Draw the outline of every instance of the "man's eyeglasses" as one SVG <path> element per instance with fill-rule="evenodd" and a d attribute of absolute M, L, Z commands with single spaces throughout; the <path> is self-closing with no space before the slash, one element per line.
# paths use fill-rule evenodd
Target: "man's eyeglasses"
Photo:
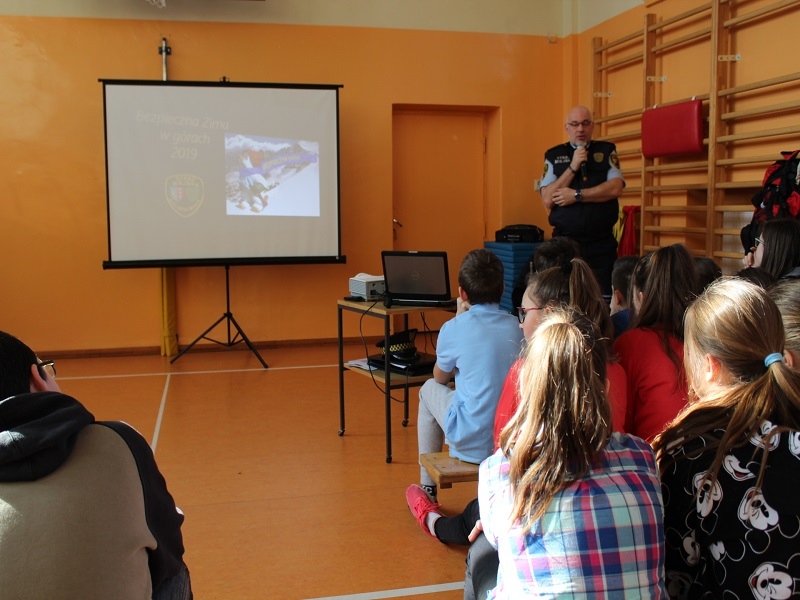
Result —
<path fill-rule="evenodd" d="M 520 324 L 524 323 L 526 316 L 527 312 L 532 311 L 544 310 L 544 307 L 531 307 L 527 308 L 523 307 L 517 307 L 517 314 Z"/>
<path fill-rule="evenodd" d="M 755 237 L 757 238 L 754 238 L 756 248 L 762 244 L 763 244 L 763 240 L 759 237 Z"/>
<path fill-rule="evenodd" d="M 37 366 L 39 367 L 40 371 L 44 371 L 48 376 L 54 379 L 56 378 L 56 369 L 55 364 L 53 360 L 49 360 L 45 361 L 39 362 Z"/>
<path fill-rule="evenodd" d="M 587 120 L 579 121 L 573 121 L 567 122 L 567 125 L 573 128 L 577 128 L 579 126 L 584 126 L 582 127 L 587 128 L 594 123 L 593 122 L 592 120 L 586 119 Z"/>

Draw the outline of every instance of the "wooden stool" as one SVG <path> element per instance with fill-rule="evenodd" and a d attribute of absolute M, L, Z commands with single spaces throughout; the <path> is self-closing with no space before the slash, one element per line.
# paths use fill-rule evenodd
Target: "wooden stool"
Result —
<path fill-rule="evenodd" d="M 437 452 L 439 453 L 420 454 L 420 462 L 430 476 L 439 488 L 451 488 L 453 483 L 470 482 L 478 482 L 479 465 L 471 463 L 465 462 L 457 458 L 451 457 L 448 452 Z"/>

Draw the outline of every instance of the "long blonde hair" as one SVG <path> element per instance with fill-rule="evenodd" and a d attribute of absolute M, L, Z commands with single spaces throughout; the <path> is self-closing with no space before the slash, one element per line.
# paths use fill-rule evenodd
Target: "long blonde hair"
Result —
<path fill-rule="evenodd" d="M 607 446 L 612 430 L 611 411 L 605 388 L 607 353 L 607 345 L 600 342 L 600 333 L 596 324 L 574 308 L 555 308 L 546 316 L 530 341 L 520 373 L 520 404 L 517 411 L 500 435 L 500 447 L 510 463 L 510 480 L 514 497 L 512 521 L 520 520 L 526 532 L 540 518 L 558 491 L 587 474 L 596 456 Z"/>
<path fill-rule="evenodd" d="M 785 343 L 786 347 L 796 353 L 800 354 L 800 279 L 791 278 L 782 280 L 775 285 L 769 288 L 769 295 L 775 302 L 781 314 L 786 338 Z"/>
<path fill-rule="evenodd" d="M 780 312 L 765 290 L 743 279 L 727 278 L 713 283 L 687 310 L 685 321 L 685 363 L 689 384 L 690 402 L 666 430 L 655 439 L 654 444 L 662 475 L 673 460 L 668 452 L 672 445 L 704 435 L 706 442 L 696 454 L 715 451 L 709 477 L 710 481 L 715 481 L 725 456 L 732 448 L 746 445 L 751 437 L 757 434 L 764 419 L 775 419 L 780 425 L 770 435 L 789 429 L 800 430 L 800 374 L 787 367 L 782 360 L 769 364 L 764 363 L 767 356 L 784 351 L 784 330 Z M 724 368 L 722 380 L 707 385 L 704 375 L 708 355 Z M 762 469 L 755 486 L 760 487 L 766 459 L 765 452 L 762 456 Z"/>

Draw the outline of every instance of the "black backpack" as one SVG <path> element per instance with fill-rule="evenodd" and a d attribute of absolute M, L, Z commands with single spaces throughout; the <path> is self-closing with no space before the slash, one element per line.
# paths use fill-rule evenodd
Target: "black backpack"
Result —
<path fill-rule="evenodd" d="M 755 208 L 751 223 L 742 228 L 740 237 L 745 253 L 749 252 L 755 245 L 755 240 L 761 225 L 764 221 L 776 218 L 797 218 L 800 213 L 800 160 L 798 156 L 800 150 L 780 152 L 784 159 L 778 160 L 768 167 L 764 175 L 761 189 L 752 197 L 751 201 Z"/>

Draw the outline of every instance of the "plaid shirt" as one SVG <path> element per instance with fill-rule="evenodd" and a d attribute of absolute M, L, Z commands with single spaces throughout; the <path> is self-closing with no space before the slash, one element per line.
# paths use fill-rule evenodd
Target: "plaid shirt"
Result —
<path fill-rule="evenodd" d="M 500 451 L 484 461 L 480 468 L 479 499 L 483 529 L 488 539 L 498 550 L 500 563 L 497 586 L 489 598 L 545 597 L 577 599 L 587 598 L 665 598 L 663 512 L 659 478 L 652 450 L 645 442 L 636 437 L 615 433 L 591 471 L 582 479 L 573 483 L 557 494 L 542 518 L 523 536 L 519 520 L 508 529 L 513 499 L 508 478 L 509 464 Z"/>

